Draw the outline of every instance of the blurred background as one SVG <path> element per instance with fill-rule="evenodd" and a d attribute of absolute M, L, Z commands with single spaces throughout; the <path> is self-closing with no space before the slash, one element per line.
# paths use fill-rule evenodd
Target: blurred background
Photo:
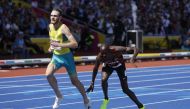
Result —
<path fill-rule="evenodd" d="M 115 45 L 119 45 L 128 46 L 132 43 L 141 48 L 141 53 L 153 53 L 176 52 L 190 51 L 190 0 L 0 0 L 0 60 L 11 59 L 19 59 L 42 58 L 49 58 L 51 54 L 47 52 L 49 45 L 48 26 L 50 13 L 53 7 L 59 7 L 64 13 L 62 22 L 68 26 L 79 44 L 78 48 L 73 50 L 74 56 L 87 56 L 96 55 L 98 51 L 98 43 L 112 43 Z"/>

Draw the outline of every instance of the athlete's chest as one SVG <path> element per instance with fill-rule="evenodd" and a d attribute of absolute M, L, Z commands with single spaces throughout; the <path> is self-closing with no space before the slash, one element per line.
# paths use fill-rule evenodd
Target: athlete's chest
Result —
<path fill-rule="evenodd" d="M 67 41 L 68 39 L 67 38 L 63 33 L 60 28 L 56 30 L 54 29 L 50 29 L 49 34 L 51 40 L 58 40 L 62 42 L 63 41 Z"/>
<path fill-rule="evenodd" d="M 108 63 L 111 62 L 120 61 L 122 58 L 123 60 L 122 55 L 120 52 L 116 52 L 112 51 L 113 52 L 107 52 L 102 54 L 102 61 L 107 63 L 108 61 Z"/>
<path fill-rule="evenodd" d="M 50 28 L 49 33 L 50 37 L 55 38 L 61 38 L 62 36 L 62 30 L 61 32 L 60 28 L 56 30 L 52 28 Z"/>

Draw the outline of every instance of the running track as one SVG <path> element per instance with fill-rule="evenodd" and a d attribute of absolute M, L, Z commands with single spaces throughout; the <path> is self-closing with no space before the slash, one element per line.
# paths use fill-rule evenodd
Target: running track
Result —
<path fill-rule="evenodd" d="M 155 67 L 133 68 L 129 68 L 126 73 L 128 76 L 128 80 L 130 89 L 134 91 L 141 102 L 145 103 L 146 109 L 189 109 L 190 97 L 190 66 L 187 64 L 181 65 L 174 65 Z M 5 77 L 0 77 L 0 109 L 51 109 L 51 106 L 54 101 L 54 94 L 47 82 L 45 76 L 41 75 L 31 75 L 29 76 Z M 81 95 L 79 93 L 76 88 L 72 86 L 67 74 L 61 74 L 56 74 L 58 81 L 59 85 L 64 96 L 64 99 L 61 105 L 61 109 L 84 109 Z M 119 80 L 116 73 L 113 73 L 109 80 L 109 92 L 110 102 L 107 109 L 137 109 L 136 105 L 126 96 L 122 92 L 120 87 Z M 88 94 L 92 101 L 92 109 L 99 109 L 103 98 L 103 94 L 101 88 L 100 80 L 101 76 L 99 72 L 96 79 L 95 88 L 93 93 Z M 91 71 L 86 71 L 78 74 L 79 78 L 86 88 L 89 86 L 91 77 Z"/>

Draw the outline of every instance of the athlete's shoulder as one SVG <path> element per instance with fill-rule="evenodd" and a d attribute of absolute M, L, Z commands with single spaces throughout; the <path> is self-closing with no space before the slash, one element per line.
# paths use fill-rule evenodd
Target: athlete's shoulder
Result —
<path fill-rule="evenodd" d="M 48 26 L 51 27 L 54 25 L 50 23 Z"/>
<path fill-rule="evenodd" d="M 53 24 L 50 23 L 48 26 L 48 28 L 50 31 L 53 27 Z"/>
<path fill-rule="evenodd" d="M 66 34 L 70 33 L 70 29 L 69 28 L 66 24 L 62 24 L 61 27 L 63 33 Z"/>
<path fill-rule="evenodd" d="M 50 33 L 52 29 L 52 24 L 50 23 L 47 28 Z"/>
<path fill-rule="evenodd" d="M 63 28 L 66 28 L 68 26 L 65 24 L 61 24 L 62 29 Z"/>

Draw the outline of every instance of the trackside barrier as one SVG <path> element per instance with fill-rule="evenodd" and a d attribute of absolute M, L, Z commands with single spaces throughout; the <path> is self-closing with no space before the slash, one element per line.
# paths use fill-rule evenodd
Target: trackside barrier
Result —
<path fill-rule="evenodd" d="M 4 60 L 0 60 L 0 66 L 6 66 L 23 65 L 30 65 L 43 64 L 47 64 L 49 63 L 51 59 L 49 58 L 36 58 L 34 59 L 20 59 Z M 149 59 L 160 58 L 177 57 L 186 57 L 190 56 L 190 52 L 173 52 L 169 53 L 146 53 L 138 54 L 137 59 Z M 74 56 L 75 62 L 88 62 L 95 61 L 96 57 L 97 56 L 76 56 L 75 58 Z M 132 54 L 124 54 L 124 59 L 128 59 L 132 57 Z"/>

